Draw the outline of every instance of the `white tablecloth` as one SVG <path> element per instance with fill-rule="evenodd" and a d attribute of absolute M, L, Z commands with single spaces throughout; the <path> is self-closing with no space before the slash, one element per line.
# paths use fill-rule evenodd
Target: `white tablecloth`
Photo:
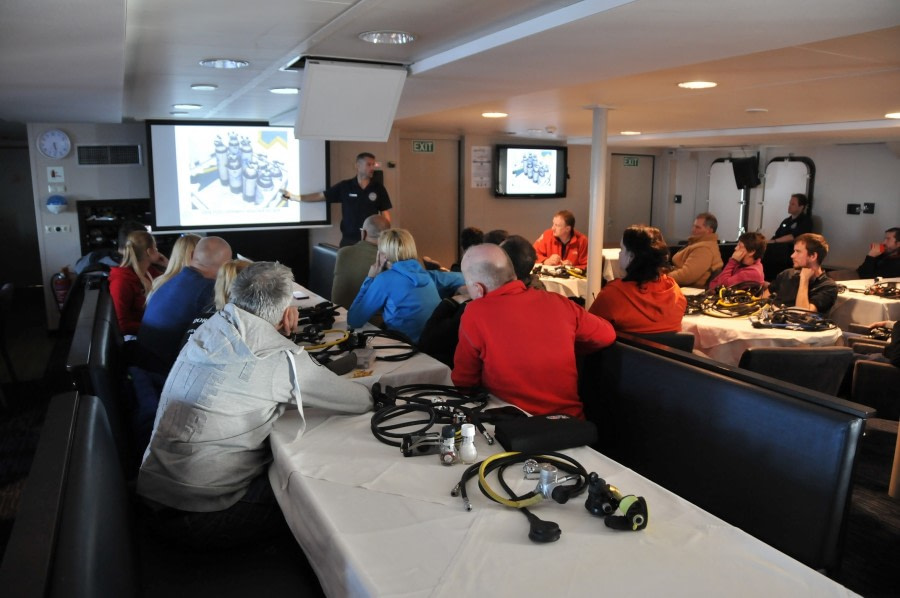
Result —
<path fill-rule="evenodd" d="M 279 420 L 270 439 L 275 459 L 269 475 L 285 516 L 329 596 L 574 596 L 730 596 L 852 596 L 849 590 L 588 448 L 565 451 L 624 492 L 646 497 L 650 515 L 648 528 L 636 533 L 614 531 L 584 509 L 585 494 L 562 505 L 547 500 L 531 509 L 538 517 L 557 522 L 562 530 L 561 540 L 544 546 L 529 541 L 526 517 L 512 509 L 491 502 L 478 492 L 476 479 L 467 486 L 474 510 L 465 512 L 460 499 L 449 496 L 465 467 L 440 465 L 436 455 L 403 458 L 398 449 L 377 442 L 369 428 L 370 416 L 327 416 L 309 409 L 307 433 L 292 444 L 297 424 L 296 414 L 288 414 Z M 514 482 L 513 467 L 505 475 L 516 490 L 533 489 L 535 482 Z M 481 437 L 475 437 L 481 459 L 500 448 L 490 449 Z"/>
<path fill-rule="evenodd" d="M 626 274 L 620 269 L 619 264 L 620 248 L 606 248 L 602 250 L 603 261 L 602 276 L 605 281 L 610 281 L 616 278 L 622 278 Z"/>
<path fill-rule="evenodd" d="M 888 299 L 853 291 L 863 291 L 869 286 L 873 284 L 873 279 L 841 281 L 838 283 L 846 286 L 848 290 L 838 295 L 835 305 L 829 314 L 829 318 L 833 320 L 841 329 L 848 330 L 849 324 L 854 323 L 867 325 L 875 322 L 887 320 L 900 320 L 900 299 Z"/>
<path fill-rule="evenodd" d="M 842 342 L 842 331 L 838 328 L 824 331 L 810 332 L 771 328 L 754 328 L 748 318 L 720 318 L 703 314 L 685 315 L 682 321 L 682 332 L 694 334 L 695 340 L 694 351 L 718 361 L 737 366 L 744 351 L 751 347 L 833 346 Z"/>
<path fill-rule="evenodd" d="M 540 279 L 547 291 L 555 292 L 567 297 L 578 297 L 585 298 L 587 293 L 587 280 L 579 278 L 562 278 L 542 275 Z"/>
<path fill-rule="evenodd" d="M 376 382 L 380 381 L 385 385 L 397 386 L 412 383 L 451 384 L 450 369 L 444 364 L 420 352 L 405 361 L 376 361 L 369 376 L 354 377 L 354 372 L 347 373 L 343 377 L 370 388 Z M 321 297 L 300 286 L 295 284 L 295 288 L 308 295 L 308 298 L 293 301 L 293 305 L 303 308 L 312 307 L 325 300 Z M 342 306 L 338 311 L 333 328 L 339 330 L 347 330 L 346 311 Z M 396 344 L 396 341 L 376 337 L 371 341 L 370 346 L 389 344 Z M 376 350 L 377 355 L 388 355 L 392 353 L 402 352 L 402 350 L 393 351 L 388 349 Z M 360 330 L 376 330 L 374 326 L 368 324 Z"/>

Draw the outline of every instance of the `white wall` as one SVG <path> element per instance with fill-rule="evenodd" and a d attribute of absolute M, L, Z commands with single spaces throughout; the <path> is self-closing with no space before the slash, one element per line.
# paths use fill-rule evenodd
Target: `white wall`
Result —
<path fill-rule="evenodd" d="M 85 124 L 63 123 L 29 123 L 27 127 L 29 148 L 35 148 L 37 136 L 51 128 L 60 128 L 69 134 L 73 147 L 72 152 L 62 160 L 50 160 L 35 150 L 30 150 L 32 185 L 42 273 L 48 326 L 51 330 L 57 327 L 59 313 L 49 285 L 50 277 L 64 266 L 73 266 L 81 254 L 77 220 L 76 201 L 82 200 L 137 199 L 149 197 L 149 180 L 146 159 L 145 129 L 143 124 Z M 144 163 L 139 165 L 78 166 L 75 145 L 129 145 L 140 144 Z M 56 215 L 48 211 L 44 203 L 51 194 L 48 190 L 48 170 L 51 167 L 64 169 L 66 191 L 61 193 L 69 202 L 68 211 Z M 68 225 L 71 232 L 44 233 L 46 225 Z"/>
<path fill-rule="evenodd" d="M 826 263 L 830 268 L 854 268 L 862 262 L 870 243 L 882 240 L 884 229 L 900 225 L 900 157 L 886 144 L 862 144 L 858 145 L 834 145 L 742 148 L 739 156 L 759 150 L 762 167 L 774 158 L 790 155 L 811 158 L 816 169 L 813 193 L 813 214 L 821 224 L 821 232 L 829 242 L 830 250 Z M 696 152 L 678 150 L 675 159 L 676 184 L 673 193 L 683 194 L 683 202 L 661 226 L 667 240 L 687 238 L 694 214 L 705 211 L 708 197 L 709 170 L 714 160 L 729 156 L 728 150 Z M 763 199 L 763 185 L 750 191 L 750 229 L 757 227 L 760 220 L 760 203 Z M 875 203 L 875 214 L 846 215 L 846 203 Z M 788 198 L 765 198 L 765 209 L 782 212 L 785 218 Z M 775 231 L 760 231 L 770 237 Z"/>

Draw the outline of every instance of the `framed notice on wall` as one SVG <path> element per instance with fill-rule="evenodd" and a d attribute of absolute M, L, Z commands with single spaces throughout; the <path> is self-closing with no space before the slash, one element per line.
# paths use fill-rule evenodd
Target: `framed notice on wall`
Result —
<path fill-rule="evenodd" d="M 490 188 L 492 179 L 491 167 L 492 161 L 492 154 L 490 146 L 473 146 L 471 150 L 471 188 Z"/>

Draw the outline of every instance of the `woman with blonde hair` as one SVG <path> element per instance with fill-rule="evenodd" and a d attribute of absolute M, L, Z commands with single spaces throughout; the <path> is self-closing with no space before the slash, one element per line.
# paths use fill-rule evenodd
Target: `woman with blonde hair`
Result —
<path fill-rule="evenodd" d="M 415 241 L 410 233 L 403 229 L 388 229 L 380 234 L 376 258 L 348 312 L 348 324 L 355 328 L 363 325 L 378 312 L 382 310 L 385 327 L 401 332 L 414 342 L 418 342 L 426 322 L 443 297 L 451 296 L 466 283 L 461 273 L 432 270 L 426 271 L 418 261 Z"/>
<path fill-rule="evenodd" d="M 121 333 L 127 336 L 136 335 L 139 329 L 144 310 L 146 298 L 152 286 L 154 274 L 151 264 L 161 259 L 153 236 L 145 231 L 132 231 L 128 236 L 120 266 L 111 268 L 109 278 L 109 287 Z"/>
<path fill-rule="evenodd" d="M 232 283 L 239 273 L 254 262 L 244 259 L 233 259 L 226 262 L 219 268 L 214 285 L 214 304 L 209 306 L 202 314 L 194 318 L 191 324 L 188 328 L 182 341 L 182 347 L 201 324 L 204 323 L 217 312 L 223 309 L 230 299 L 230 289 Z"/>
<path fill-rule="evenodd" d="M 156 291 L 165 283 L 179 273 L 182 269 L 190 264 L 193 254 L 194 249 L 201 238 L 200 236 L 193 234 L 184 234 L 175 241 L 168 264 L 164 273 L 154 279 L 152 287 L 146 298 L 148 303 Z"/>

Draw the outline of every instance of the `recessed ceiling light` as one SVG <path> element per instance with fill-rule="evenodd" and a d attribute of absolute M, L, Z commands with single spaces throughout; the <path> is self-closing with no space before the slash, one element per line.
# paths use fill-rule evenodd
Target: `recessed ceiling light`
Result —
<path fill-rule="evenodd" d="M 503 112 L 484 112 L 486 113 L 482 113 L 482 117 L 487 118 L 504 118 L 508 116 L 508 114 Z"/>
<path fill-rule="evenodd" d="M 270 88 L 269 91 L 274 94 L 289 95 L 294 95 L 299 93 L 299 89 L 295 87 L 279 87 L 277 88 Z"/>
<path fill-rule="evenodd" d="M 769 110 L 765 108 L 747 108 L 744 112 L 751 113 L 767 113 Z"/>
<path fill-rule="evenodd" d="M 889 113 L 885 114 L 885 118 L 892 119 L 900 119 L 900 112 L 892 112 L 894 113 Z"/>
<path fill-rule="evenodd" d="M 197 91 L 212 91 L 217 90 L 218 86 L 214 84 L 193 84 L 190 89 Z"/>
<path fill-rule="evenodd" d="M 415 35 L 407 32 L 390 30 L 382 30 L 380 31 L 371 31 L 360 33 L 357 37 L 366 42 L 376 44 L 383 44 L 400 45 L 410 43 L 416 39 Z"/>
<path fill-rule="evenodd" d="M 176 110 L 198 110 L 202 108 L 202 105 L 196 104 L 175 104 L 171 107 Z"/>
<path fill-rule="evenodd" d="M 629 135 L 633 136 L 634 135 L 639 135 L 642 133 L 639 131 L 621 131 L 620 134 L 623 135 Z"/>
<path fill-rule="evenodd" d="M 189 113 L 182 111 L 170 111 L 170 115 L 179 116 L 183 115 L 187 115 Z"/>
<path fill-rule="evenodd" d="M 224 69 L 237 69 L 249 66 L 249 62 L 244 60 L 223 58 L 215 58 L 213 59 L 204 59 L 199 62 L 200 65 L 211 68 Z"/>
<path fill-rule="evenodd" d="M 717 83 L 709 81 L 690 81 L 686 82 L 677 83 L 679 87 L 687 89 L 704 89 L 716 87 Z"/>

